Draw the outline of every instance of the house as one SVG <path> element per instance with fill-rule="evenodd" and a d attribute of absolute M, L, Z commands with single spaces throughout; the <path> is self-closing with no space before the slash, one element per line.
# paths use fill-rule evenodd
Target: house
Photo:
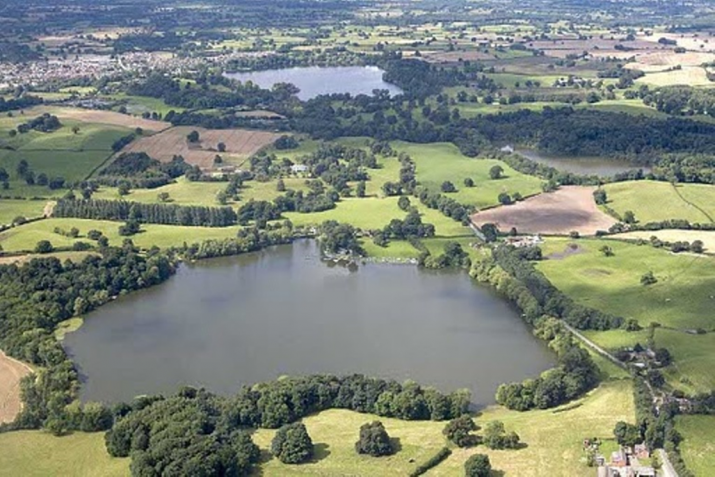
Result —
<path fill-rule="evenodd" d="M 622 448 L 620 450 L 612 452 L 611 457 L 611 467 L 626 467 L 628 464 L 628 460 L 627 455 Z"/>
<path fill-rule="evenodd" d="M 508 154 L 512 154 L 514 152 L 514 148 L 510 145 L 506 145 L 500 149 L 500 151 Z"/>
<path fill-rule="evenodd" d="M 538 234 L 533 236 L 511 237 L 507 237 L 505 240 L 507 244 L 511 245 L 517 248 L 524 248 L 538 245 L 543 243 L 543 239 Z"/>
<path fill-rule="evenodd" d="M 291 167 L 291 172 L 295 174 L 307 172 L 309 167 L 303 164 L 293 164 Z"/>
<path fill-rule="evenodd" d="M 650 458 L 650 453 L 646 444 L 636 444 L 633 449 L 633 456 L 638 459 L 640 460 L 642 459 L 646 459 Z"/>

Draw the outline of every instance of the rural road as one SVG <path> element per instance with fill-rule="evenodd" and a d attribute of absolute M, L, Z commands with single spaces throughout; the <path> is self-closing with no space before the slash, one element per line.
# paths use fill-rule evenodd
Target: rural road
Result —
<path fill-rule="evenodd" d="M 661 475 L 664 477 L 678 477 L 677 473 L 673 467 L 668 457 L 666 452 L 662 449 L 657 449 L 658 454 L 660 460 L 662 464 L 661 469 Z"/>
<path fill-rule="evenodd" d="M 620 361 L 614 356 L 586 337 L 572 326 L 561 320 L 562 324 L 575 336 L 579 339 L 585 344 L 592 349 L 612 362 L 616 365 L 622 368 L 627 370 L 628 368 L 624 363 Z"/>

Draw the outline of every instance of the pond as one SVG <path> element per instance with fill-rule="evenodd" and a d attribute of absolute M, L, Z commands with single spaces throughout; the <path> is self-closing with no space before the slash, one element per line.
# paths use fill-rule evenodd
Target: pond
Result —
<path fill-rule="evenodd" d="M 548 156 L 533 150 L 517 150 L 516 153 L 532 161 L 550 166 L 562 171 L 584 175 L 597 175 L 603 177 L 611 177 L 619 173 L 640 169 L 647 173 L 651 168 L 641 166 L 633 165 L 618 160 L 601 157 L 577 157 L 555 156 Z"/>
<path fill-rule="evenodd" d="M 374 89 L 388 90 L 391 95 L 401 94 L 402 90 L 398 87 L 383 80 L 383 70 L 376 67 L 356 67 L 301 67 L 238 73 L 225 73 L 227 77 L 244 82 L 249 80 L 263 88 L 269 88 L 278 83 L 291 83 L 299 88 L 298 99 L 307 100 L 323 94 L 349 93 L 354 96 L 360 94 L 372 95 Z"/>
<path fill-rule="evenodd" d="M 399 380 L 411 379 L 447 392 L 461 388 L 472 389 L 474 403 L 491 404 L 498 384 L 535 376 L 553 365 L 554 357 L 542 342 L 537 340 L 513 308 L 493 292 L 474 283 L 465 272 L 450 271 L 428 272 L 409 265 L 363 264 L 355 271 L 321 262 L 315 242 L 306 240 L 256 253 L 181 266 L 176 276 L 161 285 L 120 298 L 87 316 L 83 327 L 65 337 L 64 345 L 82 374 L 82 399 L 109 402 L 128 400 L 139 394 L 172 393 L 181 385 L 199 385 L 221 394 L 237 392 L 241 386 L 288 375 L 360 373 Z"/>

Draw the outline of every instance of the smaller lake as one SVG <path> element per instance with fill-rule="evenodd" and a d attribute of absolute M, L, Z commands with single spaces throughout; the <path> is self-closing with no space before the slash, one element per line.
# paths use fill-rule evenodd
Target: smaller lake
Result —
<path fill-rule="evenodd" d="M 597 175 L 603 177 L 611 177 L 619 173 L 626 172 L 632 170 L 643 169 L 644 173 L 650 172 L 650 168 L 642 166 L 633 165 L 616 160 L 602 157 L 579 157 L 557 156 L 548 156 L 533 150 L 518 150 L 514 152 L 532 161 L 556 168 L 561 171 L 583 175 Z"/>
<path fill-rule="evenodd" d="M 400 88 L 383 80 L 383 70 L 376 67 L 300 67 L 250 72 L 226 73 L 225 76 L 242 82 L 251 81 L 263 88 L 267 89 L 278 83 L 291 83 L 299 88 L 298 99 L 307 100 L 325 94 L 338 94 L 349 93 L 354 96 L 360 94 L 371 95 L 374 89 L 388 90 L 391 95 L 397 95 L 403 93 Z"/>
<path fill-rule="evenodd" d="M 364 264 L 355 273 L 339 266 L 328 266 L 320 260 L 317 245 L 312 241 L 300 241 L 294 244 L 230 258 L 215 259 L 180 267 L 176 276 L 157 286 L 122 297 L 89 314 L 80 330 L 66 336 L 63 344 L 81 372 L 83 400 L 111 402 L 129 400 L 139 394 L 172 393 L 182 384 L 199 385 L 221 394 L 236 393 L 242 386 L 283 376 L 319 373 L 349 374 L 357 373 L 399 380 L 412 379 L 448 392 L 460 388 L 471 388 L 475 403 L 492 403 L 498 384 L 536 376 L 554 364 L 553 354 L 538 340 L 512 307 L 489 289 L 476 285 L 465 272 L 449 271 L 428 272 L 408 265 Z"/>

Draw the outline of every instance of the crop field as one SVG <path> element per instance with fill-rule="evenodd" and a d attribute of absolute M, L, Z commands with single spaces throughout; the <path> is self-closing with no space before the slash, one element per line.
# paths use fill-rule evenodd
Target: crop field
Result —
<path fill-rule="evenodd" d="M 124 147 L 123 152 L 144 152 L 153 158 L 167 163 L 176 155 L 182 155 L 187 163 L 209 169 L 214 168 L 214 159 L 216 155 L 220 155 L 226 163 L 238 165 L 263 148 L 273 143 L 280 136 L 272 132 L 236 129 L 224 130 L 212 130 L 196 127 L 186 127 L 182 126 L 166 130 L 156 135 L 142 138 Z M 187 135 L 194 130 L 201 136 L 198 144 L 190 144 L 187 139 Z M 219 153 L 217 147 L 222 141 L 226 147 L 225 153 Z"/>
<path fill-rule="evenodd" d="M 0 244 L 4 250 L 9 252 L 32 251 L 39 240 L 48 240 L 56 247 L 68 247 L 79 241 L 91 242 L 86 236 L 88 231 L 94 229 L 101 231 L 109 240 L 112 245 L 120 246 L 126 237 L 119 236 L 118 229 L 122 222 L 100 221 L 81 219 L 51 218 L 13 228 L 0 233 Z M 176 246 L 180 246 L 185 242 L 189 244 L 209 239 L 221 239 L 235 237 L 239 227 L 225 227 L 221 228 L 177 226 L 152 224 L 142 224 L 142 231 L 131 237 L 136 246 L 148 249 L 155 245 L 161 248 Z M 66 230 L 76 226 L 80 231 L 80 235 L 76 240 L 54 232 L 55 227 Z"/>
<path fill-rule="evenodd" d="M 705 253 L 715 253 L 715 231 L 684 230 L 672 229 L 649 231 L 635 231 L 611 236 L 612 238 L 621 239 L 637 239 L 648 240 L 654 236 L 663 241 L 671 242 L 682 241 L 692 242 L 696 240 L 702 241 L 704 245 Z"/>
<path fill-rule="evenodd" d="M 133 129 L 139 127 L 147 131 L 160 131 L 172 126 L 170 123 L 142 118 L 138 116 L 134 116 L 111 111 L 51 106 L 39 106 L 26 111 L 28 115 L 32 114 L 39 115 L 43 113 L 49 113 L 55 115 L 61 120 L 65 119 L 89 123 L 94 123 Z"/>
<path fill-rule="evenodd" d="M 541 192 L 541 180 L 535 177 L 525 175 L 514 170 L 499 160 L 469 158 L 461 154 L 453 144 L 443 143 L 417 144 L 404 142 L 393 142 L 393 148 L 400 152 L 405 151 L 415 161 L 417 181 L 431 190 L 439 192 L 441 185 L 444 181 L 452 181 L 458 192 L 445 194 L 461 203 L 482 208 L 498 204 L 498 195 L 503 192 L 513 194 L 518 192 L 525 197 Z M 501 166 L 504 171 L 503 178 L 496 180 L 489 179 L 489 170 L 496 165 Z M 475 187 L 465 187 L 462 181 L 467 178 L 471 178 L 475 182 Z"/>
<path fill-rule="evenodd" d="M 678 328 L 701 328 L 710 329 L 715 325 L 711 312 L 715 303 L 712 290 L 715 285 L 715 258 L 688 254 L 678 255 L 646 245 L 641 246 L 610 240 L 583 239 L 576 241 L 582 251 L 560 260 L 547 260 L 538 262 L 537 266 L 554 285 L 579 303 L 628 318 L 635 318 L 643 327 L 652 322 Z M 640 285 L 640 277 L 649 271 L 653 272 L 659 282 L 649 286 Z M 612 248 L 615 256 L 607 257 L 598 250 L 605 245 Z M 550 239 L 546 241 L 558 240 L 566 246 L 568 239 Z"/>
<path fill-rule="evenodd" d="M 591 187 L 565 186 L 554 192 L 541 194 L 512 205 L 504 206 L 480 212 L 472 216 L 472 220 L 475 224 L 480 226 L 486 223 L 495 223 L 501 231 L 507 232 L 514 226 L 520 233 L 533 233 L 563 235 L 575 230 L 584 235 L 593 235 L 599 230 L 606 230 L 617 221 L 613 218 L 600 211 L 594 201 L 592 193 L 595 189 Z"/>
<path fill-rule="evenodd" d="M 130 475 L 129 467 L 130 459 L 119 459 L 110 457 L 106 451 L 104 443 L 104 433 L 85 433 L 77 432 L 61 437 L 55 437 L 48 433 L 40 431 L 18 431 L 0 434 L 0 477 L 40 477 L 53 476 L 76 477 L 125 477 Z"/>
<path fill-rule="evenodd" d="M 1 350 L 0 353 L 0 424 L 13 421 L 22 408 L 20 392 L 20 380 L 31 372 L 31 369 L 26 365 L 5 355 Z"/>
<path fill-rule="evenodd" d="M 639 222 L 644 223 L 673 219 L 684 219 L 694 223 L 706 223 L 715 221 L 715 186 L 700 184 L 679 184 L 674 186 L 666 182 L 644 181 L 610 183 L 604 186 L 608 196 L 608 206 L 622 216 L 628 210 L 632 211 Z"/>
<path fill-rule="evenodd" d="M 711 475 L 714 468 L 715 470 L 715 416 L 688 416 L 685 415 L 676 417 L 676 430 L 681 433 L 684 439 L 680 446 L 682 456 L 689 470 L 698 476 L 704 476 Z"/>
<path fill-rule="evenodd" d="M 669 71 L 662 71 L 649 73 L 637 80 L 637 83 L 651 85 L 657 87 L 680 85 L 699 86 L 711 86 L 715 85 L 707 76 L 705 68 L 698 66 L 685 66 L 680 69 L 676 69 Z"/>

